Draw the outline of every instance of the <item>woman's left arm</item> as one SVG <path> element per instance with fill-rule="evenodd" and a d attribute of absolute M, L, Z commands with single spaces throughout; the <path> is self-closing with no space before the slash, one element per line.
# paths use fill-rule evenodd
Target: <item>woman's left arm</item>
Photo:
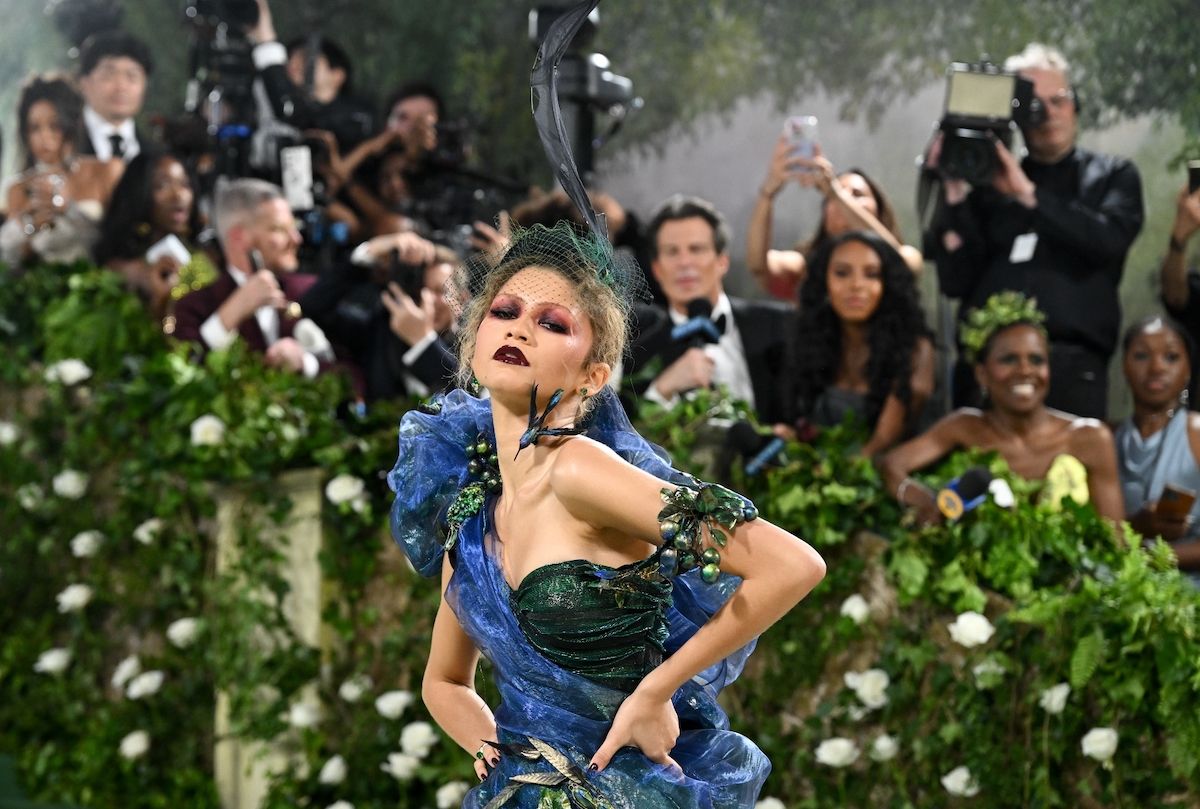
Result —
<path fill-rule="evenodd" d="M 1085 424 L 1075 427 L 1072 453 L 1083 462 L 1088 474 L 1089 496 L 1099 514 L 1117 525 L 1126 517 L 1118 476 L 1115 446 L 1110 429 L 1099 421 L 1087 419 Z"/>
<path fill-rule="evenodd" d="M 907 407 L 894 392 L 886 398 L 870 438 L 859 451 L 863 457 L 872 458 L 896 445 L 902 439 L 923 409 L 927 400 L 933 393 L 935 382 L 935 356 L 932 343 L 928 338 L 918 338 L 917 344 L 912 354 L 912 370 L 909 382 L 910 390 L 910 400 Z"/>
<path fill-rule="evenodd" d="M 647 676 L 622 705 L 605 742 L 595 754 L 591 763 L 602 770 L 621 746 L 636 745 L 653 760 L 667 764 L 679 728 L 670 702 L 674 693 L 692 677 L 745 645 L 785 614 L 823 579 L 826 566 L 817 552 L 804 541 L 762 519 L 738 524 L 721 553 L 721 570 L 744 579 L 729 601 L 684 645 Z M 574 516 L 591 525 L 659 543 L 657 515 L 663 506 L 661 490 L 676 488 L 626 463 L 610 450 L 593 442 L 573 441 L 564 446 L 551 477 L 556 496 Z"/>

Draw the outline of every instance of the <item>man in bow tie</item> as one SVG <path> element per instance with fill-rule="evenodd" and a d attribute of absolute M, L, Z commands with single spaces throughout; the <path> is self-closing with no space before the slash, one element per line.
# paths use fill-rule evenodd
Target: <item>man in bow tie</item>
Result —
<path fill-rule="evenodd" d="M 138 39 L 123 31 L 106 31 L 93 36 L 84 43 L 81 54 L 79 86 L 85 102 L 83 114 L 85 126 L 79 146 L 79 154 L 92 155 L 101 160 L 117 159 L 129 161 L 140 153 L 145 142 L 133 119 L 141 110 L 149 77 L 154 66 L 148 47 Z"/>
<path fill-rule="evenodd" d="M 786 341 L 791 331 L 793 311 L 783 304 L 733 298 L 725 294 L 723 281 L 729 269 L 729 229 L 723 217 L 709 201 L 676 194 L 660 206 L 649 223 L 647 236 L 653 256 L 651 269 L 667 300 L 667 307 L 638 307 L 636 333 L 627 374 L 636 379 L 639 370 L 658 358 L 662 369 L 642 392 L 646 398 L 670 407 L 679 395 L 698 388 L 723 385 L 735 399 L 745 400 L 764 422 L 783 421 L 783 404 L 777 380 L 784 363 Z"/>

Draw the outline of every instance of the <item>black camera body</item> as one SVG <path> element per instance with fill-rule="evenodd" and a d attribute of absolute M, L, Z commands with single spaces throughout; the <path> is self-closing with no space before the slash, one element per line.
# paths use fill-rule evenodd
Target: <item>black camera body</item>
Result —
<path fill-rule="evenodd" d="M 986 61 L 978 64 L 952 63 L 948 71 L 947 91 L 943 117 L 939 125 L 943 138 L 938 167 L 944 177 L 966 180 L 973 185 L 989 185 L 998 167 L 995 144 L 998 140 L 1011 150 L 1015 130 L 1037 127 L 1045 120 L 1045 110 L 1040 100 L 1034 95 L 1032 82 Z"/>
<path fill-rule="evenodd" d="M 259 17 L 258 6 L 256 0 L 188 0 L 185 10 L 185 16 L 199 24 L 214 27 L 223 24 L 234 29 L 244 31 L 257 24 Z"/>

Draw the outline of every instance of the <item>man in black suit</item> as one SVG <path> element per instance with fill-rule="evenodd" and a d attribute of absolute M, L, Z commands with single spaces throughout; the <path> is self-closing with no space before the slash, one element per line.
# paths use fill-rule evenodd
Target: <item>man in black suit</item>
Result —
<path fill-rule="evenodd" d="M 647 235 L 652 253 L 651 269 L 667 300 L 667 307 L 637 307 L 635 333 L 627 374 L 634 377 L 652 360 L 660 360 L 662 369 L 641 393 L 647 398 L 669 407 L 685 392 L 717 384 L 724 385 L 736 399 L 746 400 L 764 423 L 783 422 L 785 410 L 778 378 L 783 365 L 793 314 L 785 304 L 731 298 L 724 293 L 723 281 L 730 264 L 728 252 L 729 230 L 725 220 L 709 201 L 677 194 L 661 205 L 648 224 Z M 693 341 L 672 339 L 672 331 L 688 321 L 689 304 L 699 299 L 706 301 L 720 338 L 702 347 Z"/>
<path fill-rule="evenodd" d="M 153 62 L 148 48 L 142 41 L 123 31 L 106 31 L 89 38 L 81 50 L 79 86 L 85 102 L 83 117 L 85 125 L 78 148 L 80 154 L 92 155 L 102 160 L 115 159 L 130 160 L 142 151 L 145 140 L 135 125 L 134 118 L 141 110 L 149 77 L 153 69 Z"/>

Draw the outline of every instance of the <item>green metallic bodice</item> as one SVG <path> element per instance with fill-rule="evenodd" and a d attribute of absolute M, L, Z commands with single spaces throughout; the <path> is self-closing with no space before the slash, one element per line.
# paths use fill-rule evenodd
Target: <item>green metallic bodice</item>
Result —
<path fill-rule="evenodd" d="M 615 569 L 580 559 L 543 566 L 532 571 L 511 595 L 511 603 L 524 636 L 544 656 L 565 669 L 618 690 L 632 692 L 645 675 L 662 662 L 667 634 L 666 612 L 671 600 L 671 582 L 661 574 L 658 553 L 645 560 Z"/>

